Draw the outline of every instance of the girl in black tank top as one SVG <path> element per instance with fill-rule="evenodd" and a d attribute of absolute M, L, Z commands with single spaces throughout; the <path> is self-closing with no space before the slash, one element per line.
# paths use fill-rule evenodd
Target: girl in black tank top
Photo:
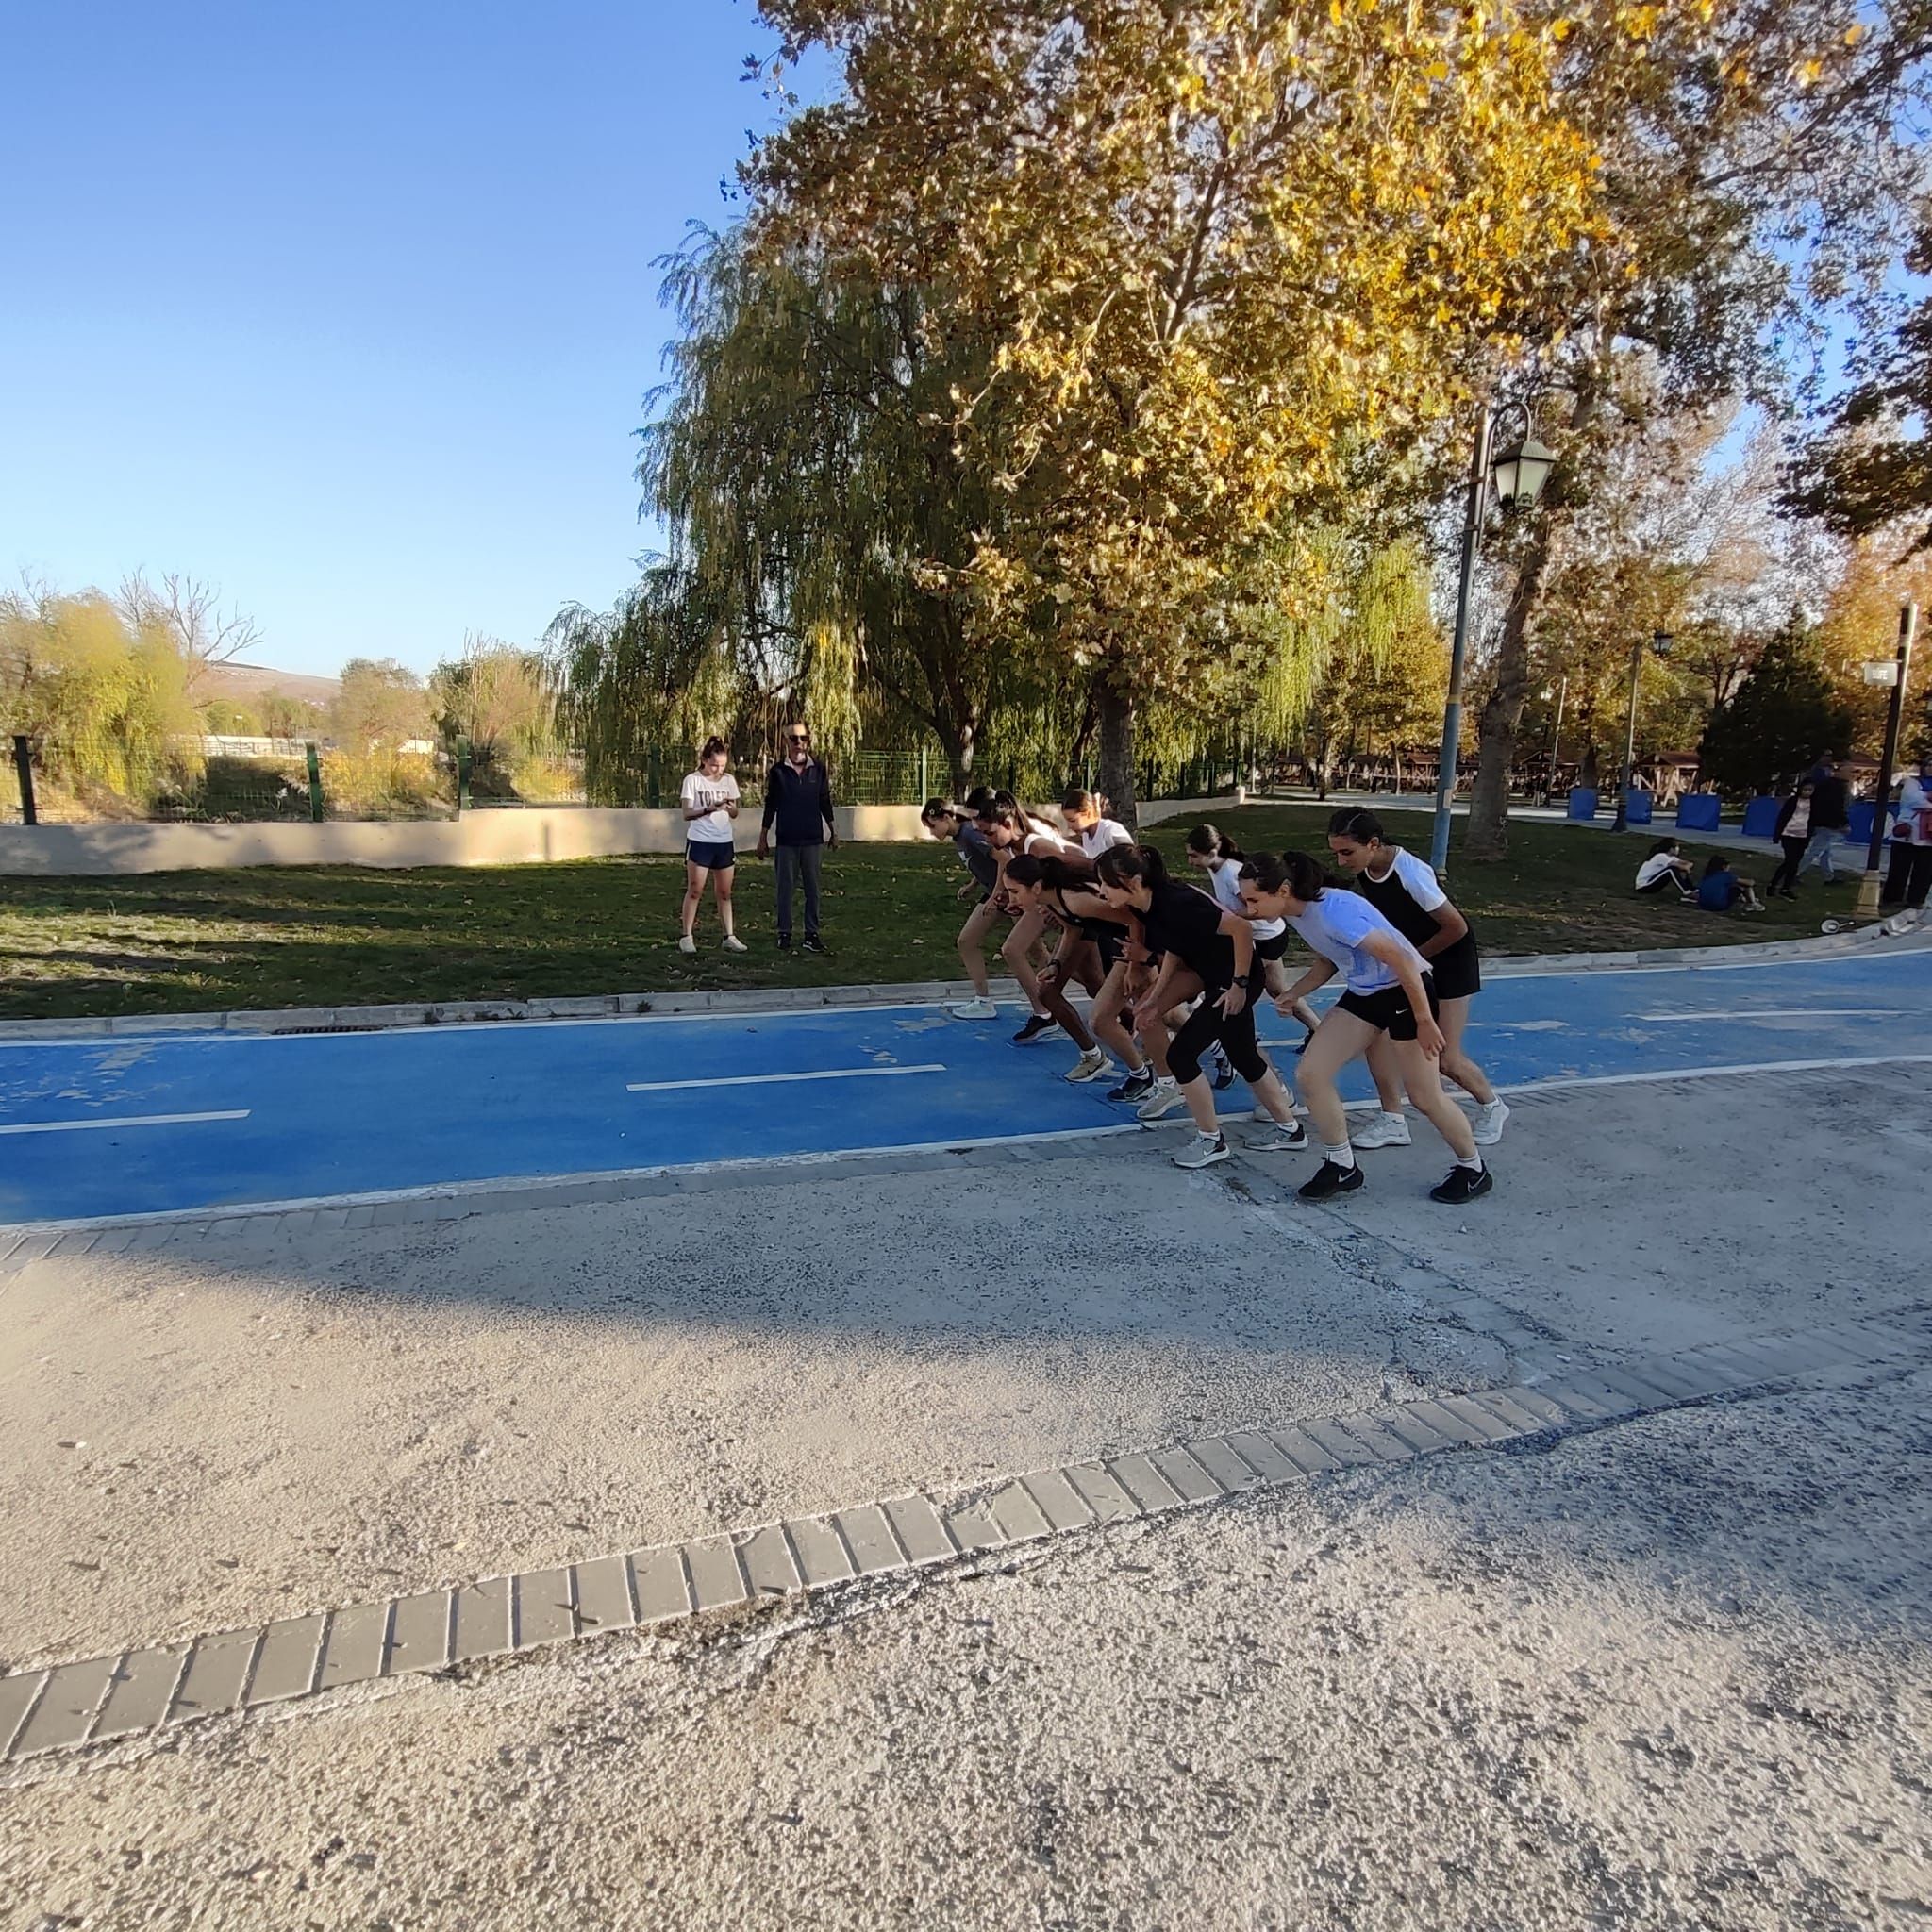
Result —
<path fill-rule="evenodd" d="M 1478 1145 L 1494 1144 L 1510 1111 L 1463 1046 L 1472 998 L 1480 989 L 1479 953 L 1470 921 L 1448 900 L 1432 868 L 1388 839 L 1376 814 L 1362 808 L 1342 808 L 1331 817 L 1328 843 L 1336 861 L 1356 878 L 1357 890 L 1418 949 L 1430 968 L 1441 1008 L 1439 1020 L 1447 1043 L 1441 1058 L 1441 1073 L 1478 1101 L 1474 1130 Z M 1373 1054 L 1370 1061 L 1384 1097 L 1384 1111 L 1400 1127 L 1401 1115 L 1389 1107 L 1389 1096 L 1401 1091 L 1390 1067 L 1375 1068 Z"/>

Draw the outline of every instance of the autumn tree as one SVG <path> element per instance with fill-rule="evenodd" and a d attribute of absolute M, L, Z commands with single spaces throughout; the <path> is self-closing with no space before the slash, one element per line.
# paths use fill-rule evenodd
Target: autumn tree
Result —
<path fill-rule="evenodd" d="M 429 708 L 422 678 L 394 658 L 350 658 L 340 675 L 338 694 L 330 708 L 333 733 L 350 752 L 364 753 L 379 746 L 391 754 L 405 741 L 423 736 L 429 728 Z"/>
<path fill-rule="evenodd" d="M 1851 382 L 1829 411 L 1826 428 L 1795 454 L 1787 479 L 1786 505 L 1796 514 L 1816 518 L 1849 538 L 1896 532 L 1897 547 L 1916 554 L 1932 547 L 1932 449 L 1926 442 L 1927 411 L 1932 411 L 1932 294 L 1907 305 L 1893 329 L 1875 329 L 1857 344 L 1851 363 Z M 1904 264 L 1918 278 L 1932 273 L 1932 222 L 1922 222 Z"/>
<path fill-rule="evenodd" d="M 1575 9 L 1557 77 L 1565 108 L 1591 134 L 1599 154 L 1606 237 L 1571 257 L 1545 294 L 1563 312 L 1556 329 L 1526 320 L 1519 331 L 1532 352 L 1512 365 L 1516 385 L 1545 391 L 1545 429 L 1560 437 L 1564 458 L 1534 513 L 1519 519 L 1498 549 L 1506 588 L 1499 644 L 1479 724 L 1480 764 L 1465 837 L 1472 857 L 1496 857 L 1506 850 L 1509 779 L 1524 707 L 1536 677 L 1531 641 L 1537 610 L 1564 525 L 1591 497 L 1594 466 L 1620 425 L 1619 366 L 1633 348 L 1652 356 L 1663 377 L 1646 408 L 1667 412 L 1728 394 L 1783 396 L 1796 376 L 1779 347 L 1811 341 L 1821 314 L 1882 275 L 1923 169 L 1911 122 L 1923 96 L 1931 9 L 1921 0 L 1717 0 L 1704 8 Z M 1625 34 L 1641 32 L 1647 58 L 1633 67 Z"/>
<path fill-rule="evenodd" d="M 1097 693 L 1103 784 L 1130 815 L 1137 708 L 1186 690 L 1228 630 L 1228 598 L 1287 528 L 1338 508 L 1364 443 L 1400 453 L 1457 401 L 1474 344 L 1541 317 L 1539 290 L 1596 227 L 1596 175 L 1589 139 L 1558 110 L 1552 85 L 1563 27 L 1500 6 L 1475 13 L 1382 8 L 1353 0 L 1286 8 L 1266 0 L 1109 0 L 1074 11 L 1027 0 L 766 0 L 790 58 L 819 46 L 843 60 L 843 94 L 800 113 L 747 164 L 754 247 L 772 259 L 809 245 L 874 284 L 921 288 L 920 334 L 942 364 L 973 341 L 986 372 L 947 397 L 947 427 L 966 467 L 996 480 L 1004 513 L 979 530 L 961 588 L 971 593 L 971 641 L 1025 636 L 1056 680 L 1091 680 Z"/>

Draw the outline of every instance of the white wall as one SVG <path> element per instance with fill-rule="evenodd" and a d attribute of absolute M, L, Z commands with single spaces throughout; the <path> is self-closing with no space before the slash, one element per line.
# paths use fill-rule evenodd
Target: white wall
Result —
<path fill-rule="evenodd" d="M 357 865 L 386 868 L 485 866 L 638 854 L 676 854 L 683 846 L 683 819 L 674 810 L 526 808 L 473 811 L 448 821 L 226 824 L 128 824 L 36 826 L 0 825 L 0 875 L 104 875 L 258 866 Z M 922 839 L 917 806 L 843 808 L 837 812 L 841 837 L 863 842 Z M 747 852 L 756 841 L 756 825 L 740 825 L 739 847 Z"/>

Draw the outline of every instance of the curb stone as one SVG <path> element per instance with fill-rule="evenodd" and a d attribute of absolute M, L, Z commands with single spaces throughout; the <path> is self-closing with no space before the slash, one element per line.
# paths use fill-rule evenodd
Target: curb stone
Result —
<path fill-rule="evenodd" d="M 1576 1368 L 1560 1379 L 1435 1398 L 1103 1457 L 931 1494 L 918 1490 L 789 1522 L 781 1520 L 525 1574 L 447 1583 L 384 1601 L 288 1613 L 263 1625 L 33 1667 L 0 1677 L 0 1762 L 19 1763 L 104 1741 L 133 1742 L 194 1720 L 298 1703 L 355 1684 L 458 1669 L 475 1658 L 525 1656 L 583 1637 L 675 1624 L 741 1606 L 850 1589 L 878 1575 L 950 1565 L 1136 1518 L 1213 1507 L 1235 1497 L 1455 1454 L 1511 1453 L 1675 1409 L 1786 1389 L 1803 1375 L 1831 1378 L 1924 1359 L 1932 1345 L 1928 1307 L 1917 1304 L 1886 1316 Z"/>

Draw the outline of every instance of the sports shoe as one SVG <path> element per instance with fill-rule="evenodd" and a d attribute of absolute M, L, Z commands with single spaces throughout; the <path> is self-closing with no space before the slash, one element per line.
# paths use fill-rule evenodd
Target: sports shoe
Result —
<path fill-rule="evenodd" d="M 1214 1091 L 1224 1091 L 1232 1085 L 1235 1077 L 1233 1067 L 1224 1051 L 1218 1047 L 1213 1050 L 1211 1064 L 1211 1085 Z"/>
<path fill-rule="evenodd" d="M 997 1018 L 997 1007 L 990 997 L 975 997 L 965 1002 L 944 1008 L 951 1017 L 961 1020 L 978 1021 Z"/>
<path fill-rule="evenodd" d="M 802 943 L 802 950 L 811 954 L 824 956 L 829 953 L 818 934 L 806 934 Z"/>
<path fill-rule="evenodd" d="M 682 954 L 692 955 L 698 950 L 692 934 L 686 933 L 681 935 L 678 941 L 678 949 Z"/>
<path fill-rule="evenodd" d="M 1254 1123 L 1264 1125 L 1275 1124 L 1274 1118 L 1263 1106 L 1257 1105 L 1252 1110 L 1250 1118 Z"/>
<path fill-rule="evenodd" d="M 1195 1170 L 1227 1159 L 1229 1151 L 1224 1136 L 1219 1133 L 1212 1135 L 1197 1133 L 1192 1141 L 1171 1157 L 1173 1164 L 1181 1169 Z"/>
<path fill-rule="evenodd" d="M 1474 1139 L 1478 1146 L 1493 1145 L 1500 1141 L 1510 1111 L 1506 1102 L 1500 1098 L 1477 1108 L 1473 1124 Z"/>
<path fill-rule="evenodd" d="M 1402 1115 L 1384 1112 L 1373 1116 L 1362 1127 L 1350 1129 L 1351 1145 L 1357 1151 L 1410 1145 L 1410 1135 L 1406 1118 Z"/>
<path fill-rule="evenodd" d="M 723 949 L 731 952 L 741 954 L 748 952 L 748 945 L 733 934 L 726 934 L 722 941 Z"/>
<path fill-rule="evenodd" d="M 1070 1083 L 1083 1084 L 1108 1077 L 1119 1070 L 1102 1048 L 1096 1047 L 1090 1051 L 1083 1053 L 1074 1068 L 1063 1076 Z"/>
<path fill-rule="evenodd" d="M 1037 1041 L 1041 1036 L 1054 1028 L 1057 1023 L 1049 1016 L 1032 1013 L 1023 1026 L 1012 1037 L 1014 1044 L 1029 1044 Z"/>
<path fill-rule="evenodd" d="M 1453 1205 L 1462 1204 L 1491 1191 L 1494 1184 L 1492 1173 L 1486 1168 L 1473 1170 L 1459 1164 L 1453 1168 L 1443 1181 L 1430 1191 L 1430 1197 L 1437 1202 Z"/>
<path fill-rule="evenodd" d="M 1271 1132 L 1244 1136 L 1244 1145 L 1251 1151 L 1268 1153 L 1303 1150 L 1310 1144 L 1305 1124 L 1299 1119 L 1284 1124 L 1270 1118 L 1268 1124 Z"/>
<path fill-rule="evenodd" d="M 1154 1086 L 1157 1077 L 1150 1064 L 1130 1072 L 1122 1082 L 1108 1091 L 1106 1097 L 1110 1101 L 1139 1102 L 1146 1097 Z"/>
<path fill-rule="evenodd" d="M 1136 1108 L 1137 1118 L 1144 1123 L 1152 1123 L 1186 1105 L 1185 1099 L 1176 1081 L 1170 1078 L 1164 1079 L 1157 1078 L 1151 1086 L 1146 1096 Z"/>
<path fill-rule="evenodd" d="M 782 932 L 777 935 L 776 943 L 779 950 L 788 952 L 791 947 L 792 941 L 791 935 L 788 932 Z"/>
<path fill-rule="evenodd" d="M 1359 1163 L 1342 1167 L 1325 1158 L 1314 1174 L 1297 1190 L 1299 1197 L 1309 1200 L 1323 1200 L 1339 1193 L 1355 1191 L 1366 1184 Z"/>

